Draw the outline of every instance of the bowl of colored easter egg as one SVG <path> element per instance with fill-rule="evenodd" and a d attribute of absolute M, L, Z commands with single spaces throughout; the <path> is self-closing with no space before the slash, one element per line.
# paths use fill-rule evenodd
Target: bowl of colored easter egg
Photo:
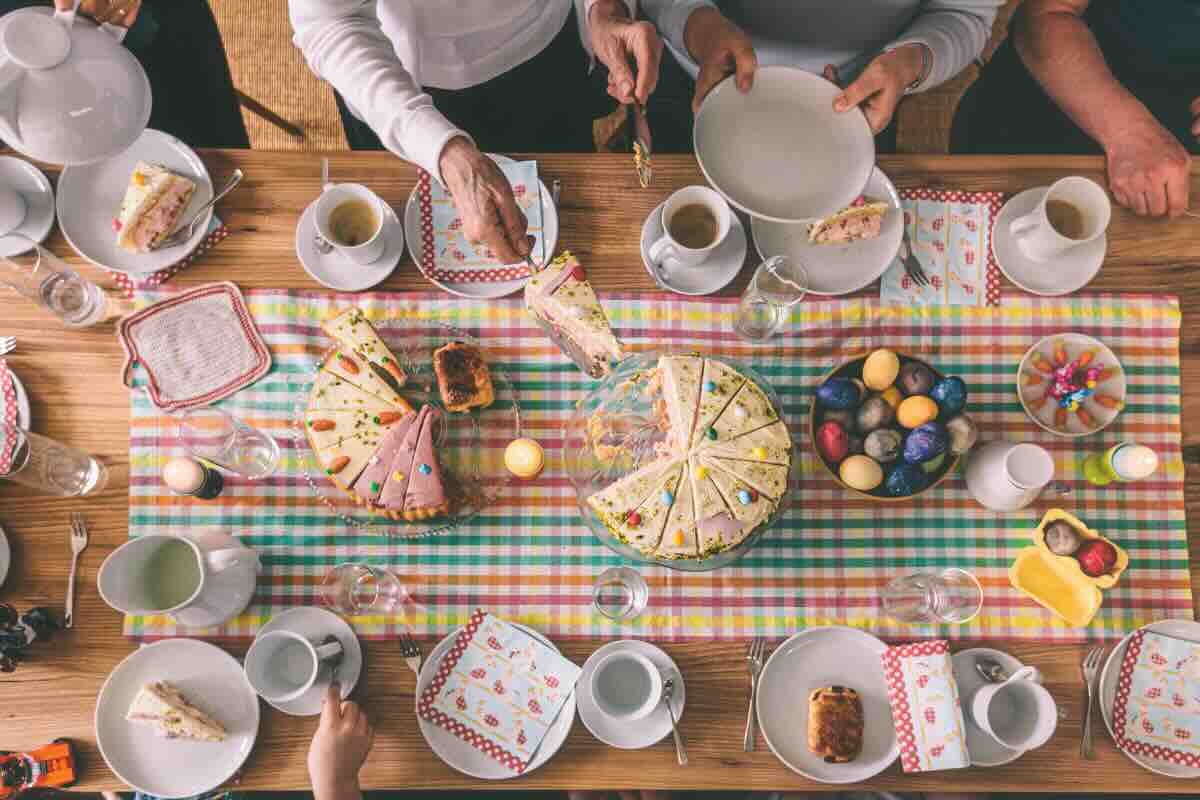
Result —
<path fill-rule="evenodd" d="M 1022 406 L 1027 414 L 1037 425 L 1054 434 L 1066 437 L 1082 437 L 1099 431 L 1111 424 L 1125 406 L 1127 386 L 1125 373 L 1112 350 L 1095 338 L 1080 333 L 1063 333 L 1045 337 L 1028 350 L 1018 366 L 1017 393 Z"/>
<path fill-rule="evenodd" d="M 814 452 L 834 479 L 849 492 L 874 501 L 897 502 L 910 500 L 938 486 L 956 467 L 961 456 L 974 445 L 978 432 L 965 410 L 969 388 L 959 377 L 945 375 L 926 361 L 884 348 L 854 357 L 830 371 L 817 386 L 810 414 L 810 434 Z"/>

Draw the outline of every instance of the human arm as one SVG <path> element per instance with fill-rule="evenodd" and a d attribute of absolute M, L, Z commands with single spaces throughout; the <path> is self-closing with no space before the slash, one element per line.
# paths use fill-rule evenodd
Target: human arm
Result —
<path fill-rule="evenodd" d="M 1096 40 L 1082 16 L 1091 0 L 1026 0 L 1014 22 L 1014 45 L 1024 64 L 1053 101 L 1087 134 L 1099 143 L 1105 152 L 1109 186 L 1118 203 L 1140 214 L 1179 216 L 1188 208 L 1190 157 L 1182 145 L 1111 72 Z"/>
<path fill-rule="evenodd" d="M 648 22 L 634 20 L 634 6 L 632 0 L 585 0 L 586 33 L 585 40 L 594 56 L 606 66 L 609 72 L 608 94 L 625 106 L 635 102 L 645 105 L 657 85 L 663 45 L 653 25 Z M 636 73 L 630 68 L 631 63 L 636 67 Z"/>
<path fill-rule="evenodd" d="M 332 681 L 326 691 L 320 722 L 309 749 L 307 763 L 315 800 L 361 800 L 358 774 L 370 751 L 375 734 L 365 712 L 354 701 L 341 701 L 339 683 Z"/>

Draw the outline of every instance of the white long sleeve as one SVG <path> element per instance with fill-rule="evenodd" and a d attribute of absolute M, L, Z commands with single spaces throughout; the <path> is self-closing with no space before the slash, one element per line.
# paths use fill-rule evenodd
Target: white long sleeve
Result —
<path fill-rule="evenodd" d="M 931 71 L 918 88 L 922 91 L 932 88 L 956 76 L 981 54 L 991 34 L 993 24 L 1003 0 L 931 0 L 922 4 L 921 10 L 906 30 L 891 43 L 892 47 L 914 42 L 927 45 L 934 56 Z"/>

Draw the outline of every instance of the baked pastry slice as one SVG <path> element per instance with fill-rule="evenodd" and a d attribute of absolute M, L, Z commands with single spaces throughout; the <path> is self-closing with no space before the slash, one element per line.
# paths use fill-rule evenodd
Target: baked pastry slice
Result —
<path fill-rule="evenodd" d="M 809 242 L 815 244 L 837 244 L 876 238 L 880 235 L 883 219 L 890 206 L 884 202 L 870 200 L 861 196 L 849 206 L 824 219 L 812 224 L 809 230 Z"/>
<path fill-rule="evenodd" d="M 176 687 L 163 680 L 145 685 L 135 697 L 126 715 L 127 720 L 153 726 L 156 735 L 166 738 L 181 738 L 201 741 L 220 742 L 227 738 L 227 732 L 222 724 L 193 705 Z"/>
<path fill-rule="evenodd" d="M 175 173 L 161 165 L 138 161 L 132 173 L 118 213 L 113 222 L 117 245 L 128 252 L 148 253 L 163 239 L 170 235 L 194 194 L 196 185 L 191 179 Z"/>
<path fill-rule="evenodd" d="M 354 352 L 371 365 L 376 372 L 396 389 L 403 387 L 407 381 L 407 375 L 393 353 L 382 340 L 375 328 L 359 307 L 350 307 L 332 318 L 322 322 L 322 327 L 329 336 Z"/>
<path fill-rule="evenodd" d="M 611 518 L 606 524 L 619 538 L 644 553 L 653 552 L 660 542 L 669 515 L 676 500 L 678 490 L 684 475 L 685 462 L 679 460 L 663 472 L 646 498 L 632 511 L 617 518 Z"/>
<path fill-rule="evenodd" d="M 611 520 L 621 518 L 641 504 L 654 489 L 660 477 L 666 469 L 679 463 L 678 459 L 663 459 L 648 463 L 611 484 L 603 490 L 588 497 L 586 502 L 607 526 Z"/>
<path fill-rule="evenodd" d="M 439 387 L 439 391 L 444 405 L 449 412 L 462 412 L 474 408 L 484 408 L 491 405 L 496 397 L 487 364 L 478 348 L 466 343 L 455 341 L 445 345 L 434 352 L 433 364 Z"/>
<path fill-rule="evenodd" d="M 394 404 L 363 391 L 332 372 L 323 370 L 318 373 L 310 392 L 308 410 L 345 411 L 359 410 L 374 413 L 402 410 Z"/>
<path fill-rule="evenodd" d="M 433 407 L 425 404 L 421 409 L 405 435 L 389 466 L 388 474 L 379 494 L 376 507 L 392 519 L 403 519 L 404 498 L 408 488 L 422 426 L 426 425 Z"/>
<path fill-rule="evenodd" d="M 692 481 L 684 479 L 680 481 L 661 540 L 653 552 L 656 557 L 669 559 L 696 558 L 699 553 L 693 496 Z"/>
<path fill-rule="evenodd" d="M 564 252 L 545 268 L 535 273 L 526 284 L 524 292 L 526 308 L 551 339 L 587 374 L 595 379 L 609 375 L 611 365 L 625 357 L 621 345 L 613 334 L 606 315 L 578 260 L 568 252 Z"/>
<path fill-rule="evenodd" d="M 864 724 L 862 706 L 857 692 L 851 688 L 840 686 L 830 686 L 813 690 L 809 697 L 807 738 L 809 750 L 828 763 L 843 763 L 854 761 L 862 752 Z"/>
<path fill-rule="evenodd" d="M 696 422 L 690 442 L 692 447 L 697 447 L 710 440 L 708 432 L 712 424 L 721 414 L 738 392 L 746 380 L 742 375 L 732 368 L 718 361 L 711 359 L 705 359 L 703 369 Z"/>
<path fill-rule="evenodd" d="M 784 465 L 791 464 L 792 441 L 785 424 L 781 419 L 767 426 L 727 441 L 700 445 L 699 451 L 706 456 L 716 456 L 733 459 Z"/>
<path fill-rule="evenodd" d="M 405 413 L 395 410 L 381 411 L 349 410 L 310 410 L 305 413 L 305 430 L 313 450 L 324 450 L 364 431 L 375 431 L 381 435 L 395 423 L 404 417 Z"/>

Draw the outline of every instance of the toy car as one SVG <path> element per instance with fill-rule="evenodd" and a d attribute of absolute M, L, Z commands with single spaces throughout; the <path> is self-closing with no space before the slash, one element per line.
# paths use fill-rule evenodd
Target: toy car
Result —
<path fill-rule="evenodd" d="M 76 763 L 73 745 L 68 739 L 57 739 L 51 743 L 30 752 L 22 753 L 0 751 L 0 800 L 16 797 L 26 790 L 36 787 L 67 787 L 76 781 Z"/>

